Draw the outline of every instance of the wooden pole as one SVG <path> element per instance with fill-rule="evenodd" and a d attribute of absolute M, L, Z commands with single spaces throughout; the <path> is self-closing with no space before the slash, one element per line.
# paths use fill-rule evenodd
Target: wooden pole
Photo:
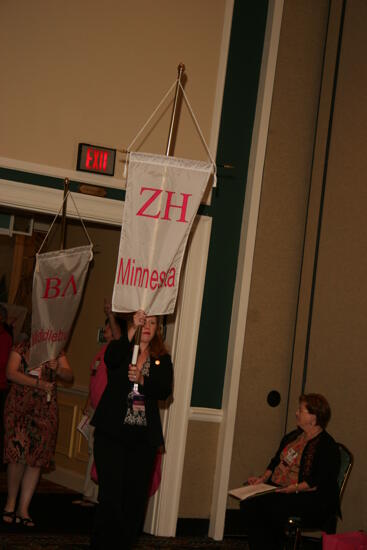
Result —
<path fill-rule="evenodd" d="M 176 87 L 172 112 L 171 118 L 168 138 L 166 150 L 166 156 L 170 156 L 172 152 L 173 146 L 172 138 L 175 127 L 177 122 L 178 114 L 177 110 L 179 97 L 180 97 L 181 87 L 181 81 L 183 74 L 185 70 L 185 66 L 182 62 L 178 66 L 178 75 Z"/>
<path fill-rule="evenodd" d="M 63 207 L 62 210 L 61 229 L 60 244 L 60 250 L 63 250 L 65 248 L 66 240 L 66 223 L 67 201 L 67 195 L 69 191 L 69 186 L 70 182 L 68 178 L 65 178 L 64 181 Z"/>

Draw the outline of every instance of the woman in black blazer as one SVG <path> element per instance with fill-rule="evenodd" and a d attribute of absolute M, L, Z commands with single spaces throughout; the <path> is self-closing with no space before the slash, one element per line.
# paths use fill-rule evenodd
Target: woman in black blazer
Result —
<path fill-rule="evenodd" d="M 105 361 L 108 372 L 108 384 L 92 419 L 95 430 L 94 454 L 99 486 L 99 497 L 91 543 L 91 549 L 122 548 L 127 549 L 132 547 L 142 527 L 148 493 L 154 462 L 158 448 L 164 443 L 158 405 L 158 400 L 165 400 L 172 394 L 173 372 L 171 359 L 165 347 L 161 334 L 159 319 L 155 316 L 148 316 L 141 310 L 134 314 L 126 334 L 119 339 L 110 343 L 105 353 Z M 138 358 L 135 366 L 131 365 L 134 336 L 138 326 L 142 326 Z"/>
<path fill-rule="evenodd" d="M 276 454 L 271 460 L 262 476 L 248 478 L 248 484 L 255 485 L 264 483 L 278 487 L 274 492 L 270 492 L 242 501 L 240 505 L 243 513 L 243 523 L 248 536 L 248 545 L 251 550 L 283 550 L 285 543 L 285 526 L 290 516 L 300 517 L 304 526 L 320 525 L 339 512 L 339 493 L 337 480 L 340 467 L 340 453 L 338 445 L 333 438 L 326 430 L 331 414 L 329 403 L 323 395 L 314 393 L 300 395 L 296 416 L 298 428 L 284 436 Z"/>

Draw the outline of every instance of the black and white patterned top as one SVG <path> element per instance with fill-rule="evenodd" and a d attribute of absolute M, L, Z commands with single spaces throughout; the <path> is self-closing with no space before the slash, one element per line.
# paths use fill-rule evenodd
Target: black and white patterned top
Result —
<path fill-rule="evenodd" d="M 133 390 L 127 395 L 128 402 L 127 409 L 124 421 L 124 425 L 125 424 L 136 426 L 147 426 L 147 423 L 145 409 L 145 402 L 144 395 L 141 394 Z M 141 374 L 145 377 L 149 377 L 150 362 L 150 358 L 149 356 L 143 365 L 141 370 Z"/>

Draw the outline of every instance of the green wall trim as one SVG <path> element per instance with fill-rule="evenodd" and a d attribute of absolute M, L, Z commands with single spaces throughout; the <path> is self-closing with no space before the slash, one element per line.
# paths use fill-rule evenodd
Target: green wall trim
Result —
<path fill-rule="evenodd" d="M 0 167 L 0 179 L 16 182 L 30 184 L 42 187 L 46 187 L 63 190 L 64 186 L 64 179 L 23 171 Z M 111 188 L 105 187 L 107 193 L 105 198 L 124 201 L 125 199 L 125 190 L 121 189 Z M 202 204 L 197 211 L 199 215 L 211 216 L 211 206 Z M 71 181 L 70 182 L 70 190 L 73 192 L 79 192 L 80 182 Z"/>
<path fill-rule="evenodd" d="M 36 185 L 42 187 L 46 187 L 63 190 L 64 184 L 64 179 L 23 171 L 0 167 L 0 179 L 22 183 Z M 111 188 L 105 187 L 107 193 L 105 198 L 124 201 L 125 199 L 125 190 L 121 189 Z M 198 212 L 199 215 L 211 216 L 211 207 L 208 205 L 200 205 Z M 71 180 L 70 183 L 70 190 L 73 192 L 79 192 L 80 182 L 75 182 Z"/>
<path fill-rule="evenodd" d="M 64 178 L 59 178 L 23 171 L 1 167 L 0 168 L 0 179 L 22 183 L 63 190 L 64 186 Z M 105 188 L 107 193 L 105 198 L 119 200 L 124 200 L 125 196 L 125 190 L 121 190 L 112 188 Z M 70 180 L 70 190 L 75 193 L 79 192 L 79 188 L 82 183 Z"/>
<path fill-rule="evenodd" d="M 235 0 L 220 129 L 217 158 L 217 165 L 231 164 L 235 168 L 218 170 L 218 185 L 213 194 L 211 211 L 213 220 L 204 293 L 192 394 L 191 406 L 196 407 L 221 408 L 233 298 L 235 282 L 246 181 L 253 129 L 268 7 L 268 1 L 245 2 L 241 0 Z"/>

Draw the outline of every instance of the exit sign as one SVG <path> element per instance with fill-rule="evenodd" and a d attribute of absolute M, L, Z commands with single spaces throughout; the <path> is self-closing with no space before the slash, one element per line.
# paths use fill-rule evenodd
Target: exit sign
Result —
<path fill-rule="evenodd" d="M 114 175 L 115 166 L 116 150 L 114 149 L 87 144 L 79 143 L 77 165 L 77 170 L 112 176 Z"/>

